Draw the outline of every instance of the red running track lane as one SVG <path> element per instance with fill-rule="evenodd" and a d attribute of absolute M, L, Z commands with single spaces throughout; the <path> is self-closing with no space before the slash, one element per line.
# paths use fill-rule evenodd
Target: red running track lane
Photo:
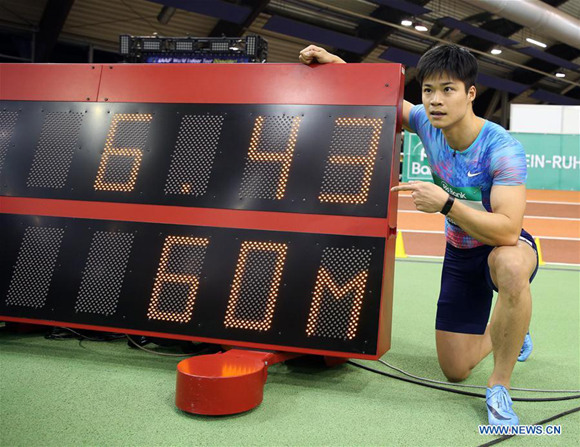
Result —
<path fill-rule="evenodd" d="M 524 220 L 524 228 L 535 237 L 539 239 L 544 262 L 557 263 L 580 264 L 580 192 L 567 191 L 527 190 L 527 204 Z M 444 226 L 444 217 L 440 214 L 429 214 L 417 212 L 409 193 L 399 193 L 398 231 L 402 231 L 405 249 L 407 255 L 426 256 L 443 256 L 445 247 Z"/>

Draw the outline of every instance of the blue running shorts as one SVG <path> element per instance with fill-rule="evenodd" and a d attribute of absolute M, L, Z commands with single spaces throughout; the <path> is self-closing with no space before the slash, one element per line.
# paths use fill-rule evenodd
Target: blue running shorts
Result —
<path fill-rule="evenodd" d="M 488 264 L 488 256 L 494 247 L 485 245 L 469 249 L 459 249 L 447 243 L 442 273 L 440 295 L 438 301 L 436 320 L 436 329 L 451 332 L 474 334 L 484 334 L 488 322 L 494 290 L 498 292 L 492 281 Z M 532 236 L 522 229 L 520 239 L 529 244 L 536 253 L 538 259 L 537 248 Z M 530 284 L 537 273 L 538 265 L 537 261 L 536 267 L 530 278 Z"/>

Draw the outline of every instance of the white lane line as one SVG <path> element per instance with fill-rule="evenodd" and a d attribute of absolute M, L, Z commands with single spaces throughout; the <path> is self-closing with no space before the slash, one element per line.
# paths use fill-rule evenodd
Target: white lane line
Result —
<path fill-rule="evenodd" d="M 524 218 L 531 219 L 535 219 L 554 220 L 563 220 L 576 221 L 580 221 L 580 218 L 560 217 L 537 216 L 534 216 L 524 215 Z"/>
<path fill-rule="evenodd" d="M 580 206 L 580 203 L 576 202 L 563 202 L 547 201 L 527 200 L 527 203 L 544 204 L 562 205 L 579 206 Z"/>
<path fill-rule="evenodd" d="M 546 262 L 544 267 L 548 267 L 553 266 L 579 267 L 580 267 L 580 264 L 574 263 L 566 263 L 550 262 Z M 423 258 L 439 260 L 443 261 L 444 257 L 443 256 L 421 255 L 411 255 L 407 254 L 407 258 L 411 258 L 418 259 Z M 405 261 L 405 258 L 396 258 L 395 261 Z M 570 269 L 570 271 L 578 271 L 575 269 Z"/>
<path fill-rule="evenodd" d="M 434 259 L 443 260 L 444 257 L 442 256 L 424 255 L 407 255 L 408 258 L 425 258 Z M 399 258 L 395 259 L 398 260 L 398 259 Z"/>
<path fill-rule="evenodd" d="M 571 263 L 567 263 L 551 262 L 546 262 L 546 265 L 550 265 L 565 266 L 572 266 L 576 267 L 580 266 L 580 264 Z"/>
<path fill-rule="evenodd" d="M 575 202 L 553 201 L 531 200 L 527 200 L 526 202 L 528 203 L 539 204 L 562 205 L 575 206 L 580 206 L 580 202 Z M 398 196 L 400 197 L 409 198 L 413 198 L 408 194 Z"/>
<path fill-rule="evenodd" d="M 438 234 L 445 234 L 444 231 L 430 230 L 424 230 L 426 231 L 420 230 L 414 230 L 400 229 L 399 227 L 399 231 L 404 232 L 415 233 L 419 233 Z"/>
<path fill-rule="evenodd" d="M 580 223 L 580 218 L 557 217 L 538 216 L 528 215 L 524 215 L 524 218 L 531 219 L 557 220 L 572 221 L 579 221 Z M 398 210 L 398 213 L 402 213 L 423 214 L 437 214 L 435 213 L 425 213 L 421 211 L 415 210 Z"/>
<path fill-rule="evenodd" d="M 405 233 L 438 234 L 444 235 L 444 231 L 426 230 L 414 230 L 400 229 L 400 227 L 398 231 Z M 580 238 L 560 237 L 546 236 L 538 235 L 534 235 L 533 234 L 534 238 L 554 240 L 576 241 L 580 241 Z"/>

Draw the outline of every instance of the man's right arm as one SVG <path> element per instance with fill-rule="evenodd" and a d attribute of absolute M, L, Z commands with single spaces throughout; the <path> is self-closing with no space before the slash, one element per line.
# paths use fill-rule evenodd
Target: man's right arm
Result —
<path fill-rule="evenodd" d="M 319 64 L 336 63 L 346 63 L 343 59 L 327 51 L 323 48 L 314 45 L 310 45 L 299 52 L 299 61 L 305 65 L 309 65 L 314 62 Z M 410 127 L 409 123 L 410 117 L 410 112 L 413 104 L 405 100 L 403 101 L 402 124 L 406 130 L 413 132 Z"/>

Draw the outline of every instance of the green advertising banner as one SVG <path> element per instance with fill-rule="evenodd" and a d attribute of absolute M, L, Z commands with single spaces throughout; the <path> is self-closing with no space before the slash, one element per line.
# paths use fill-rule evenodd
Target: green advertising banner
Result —
<path fill-rule="evenodd" d="M 429 181 L 433 181 L 423 145 L 417 134 L 412 133 L 405 131 L 404 134 L 403 157 L 402 174 L 402 181 L 407 182 L 412 180 Z"/>
<path fill-rule="evenodd" d="M 570 135 L 519 133 L 510 133 L 525 147 L 528 172 L 527 189 L 567 190 L 580 191 L 580 135 Z M 402 181 L 407 182 L 411 180 L 433 181 L 423 146 L 418 136 L 405 131 L 404 142 L 402 176 Z"/>
<path fill-rule="evenodd" d="M 522 143 L 526 152 L 528 175 L 527 188 L 534 189 L 567 190 L 580 191 L 580 135 L 533 134 L 527 133 L 511 133 L 514 137 Z"/>

